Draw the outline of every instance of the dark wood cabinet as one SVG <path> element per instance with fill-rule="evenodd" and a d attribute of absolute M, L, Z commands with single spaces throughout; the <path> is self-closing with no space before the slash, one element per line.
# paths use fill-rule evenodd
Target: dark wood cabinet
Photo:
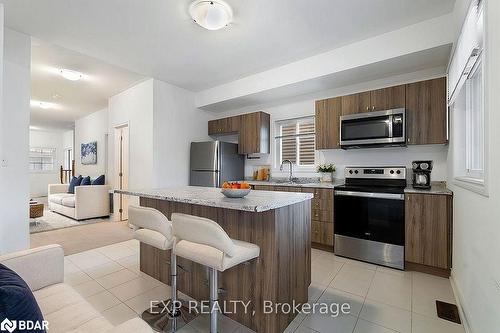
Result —
<path fill-rule="evenodd" d="M 335 149 L 340 148 L 340 116 L 399 108 L 406 108 L 406 127 L 407 145 L 447 144 L 448 140 L 447 135 L 448 123 L 446 100 L 446 77 L 434 79 L 401 85 L 316 101 L 315 105 L 316 123 L 316 149 Z"/>
<path fill-rule="evenodd" d="M 316 140 L 316 149 L 336 149 L 340 148 L 340 117 L 342 113 L 342 98 L 340 97 L 316 101 L 315 104 L 315 122 L 316 132 L 315 136 Z"/>
<path fill-rule="evenodd" d="M 233 116 L 235 117 L 230 117 L 214 120 L 208 121 L 208 135 L 216 135 L 233 134 L 239 132 L 240 128 L 240 116 Z"/>
<path fill-rule="evenodd" d="M 253 185 L 253 190 L 283 191 L 281 192 L 302 192 L 313 193 L 314 197 L 311 202 L 311 237 L 312 247 L 314 248 L 333 252 L 334 240 L 333 199 L 334 190 L 332 189 L 301 187 L 287 186 L 257 185 Z"/>
<path fill-rule="evenodd" d="M 240 133 L 238 150 L 240 154 L 265 153 L 270 153 L 270 115 L 263 112 L 257 112 L 246 114 L 240 116 Z"/>
<path fill-rule="evenodd" d="M 370 111 L 371 107 L 371 103 L 370 99 L 371 97 L 370 91 L 354 94 L 343 96 L 341 98 L 342 106 L 341 104 L 342 111 L 342 115 L 356 114 Z"/>
<path fill-rule="evenodd" d="M 447 143 L 447 116 L 446 93 L 446 77 L 436 79 L 412 83 L 406 85 L 406 104 L 407 138 L 408 144 L 418 145 L 433 144 L 443 144 Z"/>
<path fill-rule="evenodd" d="M 397 108 L 404 108 L 406 101 L 405 96 L 406 94 L 405 85 L 401 85 L 374 90 L 340 97 L 342 100 L 342 115 L 346 115 L 360 113 L 385 110 Z"/>
<path fill-rule="evenodd" d="M 235 134 L 239 134 L 239 142 L 238 150 L 240 154 L 265 153 L 270 153 L 270 115 L 263 112 L 256 112 L 247 114 L 208 121 L 208 134 L 212 136 Z"/>
<path fill-rule="evenodd" d="M 405 108 L 406 98 L 406 89 L 405 85 L 400 85 L 391 87 L 374 90 L 370 92 L 370 104 L 371 106 L 370 111 L 380 111 L 398 108 Z"/>
<path fill-rule="evenodd" d="M 405 253 L 405 261 L 415 264 L 446 270 L 451 269 L 452 211 L 452 203 L 453 197 L 449 195 L 426 194 L 405 194 L 405 226 L 406 230 Z"/>

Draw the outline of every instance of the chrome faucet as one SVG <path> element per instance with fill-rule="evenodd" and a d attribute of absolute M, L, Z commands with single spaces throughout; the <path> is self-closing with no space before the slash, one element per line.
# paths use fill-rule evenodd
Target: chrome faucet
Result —
<path fill-rule="evenodd" d="M 286 160 L 283 160 L 280 167 L 280 171 L 283 171 L 283 166 L 285 163 L 289 163 L 290 167 L 289 181 L 292 182 L 293 182 L 293 163 L 288 159 L 284 159 Z"/>

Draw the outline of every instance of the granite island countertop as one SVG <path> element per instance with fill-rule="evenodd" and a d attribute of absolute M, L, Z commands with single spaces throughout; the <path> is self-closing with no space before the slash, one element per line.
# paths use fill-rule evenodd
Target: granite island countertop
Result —
<path fill-rule="evenodd" d="M 313 193 L 307 193 L 278 192 L 268 191 L 251 191 L 245 198 L 228 198 L 223 195 L 220 188 L 214 188 L 191 186 L 184 186 L 182 187 L 177 187 L 157 189 L 115 190 L 115 193 L 119 193 L 129 195 L 155 199 L 178 202 L 205 206 L 255 212 L 262 212 L 279 208 L 291 205 L 308 200 L 313 199 Z"/>

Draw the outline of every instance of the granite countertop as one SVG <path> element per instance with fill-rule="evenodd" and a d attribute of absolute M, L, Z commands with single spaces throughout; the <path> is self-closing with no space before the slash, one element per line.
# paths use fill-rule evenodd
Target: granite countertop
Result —
<path fill-rule="evenodd" d="M 245 198 L 227 198 L 221 193 L 219 188 L 214 188 L 190 186 L 181 187 L 158 189 L 118 190 L 114 192 L 130 195 L 155 199 L 207 206 L 254 212 L 261 212 L 276 209 L 312 199 L 313 193 L 272 192 L 274 191 L 251 191 Z"/>
<path fill-rule="evenodd" d="M 332 182 L 305 182 L 301 181 L 297 183 L 290 183 L 279 181 L 261 181 L 247 180 L 245 181 L 251 185 L 257 185 L 278 186 L 302 187 L 309 188 L 319 188 L 334 189 L 335 186 L 344 185 L 344 179 L 336 179 Z"/>
<path fill-rule="evenodd" d="M 447 183 L 442 181 L 440 182 L 431 182 L 431 188 L 429 189 L 424 189 L 414 188 L 410 183 L 405 189 L 405 193 L 414 193 L 431 194 L 452 195 L 453 195 L 453 192 L 447 188 L 446 184 Z"/>
<path fill-rule="evenodd" d="M 322 188 L 333 189 L 337 186 L 344 184 L 344 179 L 336 179 L 332 182 L 326 183 L 319 182 L 301 183 L 285 183 L 272 181 L 259 181 L 247 180 L 246 182 L 252 185 L 282 186 L 302 187 L 311 188 Z M 436 194 L 453 195 L 453 192 L 446 187 L 446 182 L 442 181 L 431 182 L 431 189 L 424 189 L 414 188 L 410 182 L 405 189 L 405 193 L 415 193 L 432 194 Z"/>

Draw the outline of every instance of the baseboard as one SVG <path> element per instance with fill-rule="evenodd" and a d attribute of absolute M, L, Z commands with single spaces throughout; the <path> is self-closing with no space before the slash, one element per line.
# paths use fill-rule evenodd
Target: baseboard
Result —
<path fill-rule="evenodd" d="M 329 252 L 334 252 L 333 246 L 312 242 L 311 245 L 312 248 L 315 249 L 321 250 Z"/>
<path fill-rule="evenodd" d="M 436 267 L 419 264 L 406 261 L 405 262 L 405 270 L 412 271 L 416 271 L 441 277 L 448 278 L 450 277 L 450 269 L 444 269 Z"/>
<path fill-rule="evenodd" d="M 455 282 L 453 275 L 453 269 L 449 278 L 452 288 L 453 293 L 456 301 L 460 316 L 464 329 L 466 333 L 473 333 L 471 328 L 470 327 L 468 320 L 463 307 L 464 302 L 460 292 Z"/>

